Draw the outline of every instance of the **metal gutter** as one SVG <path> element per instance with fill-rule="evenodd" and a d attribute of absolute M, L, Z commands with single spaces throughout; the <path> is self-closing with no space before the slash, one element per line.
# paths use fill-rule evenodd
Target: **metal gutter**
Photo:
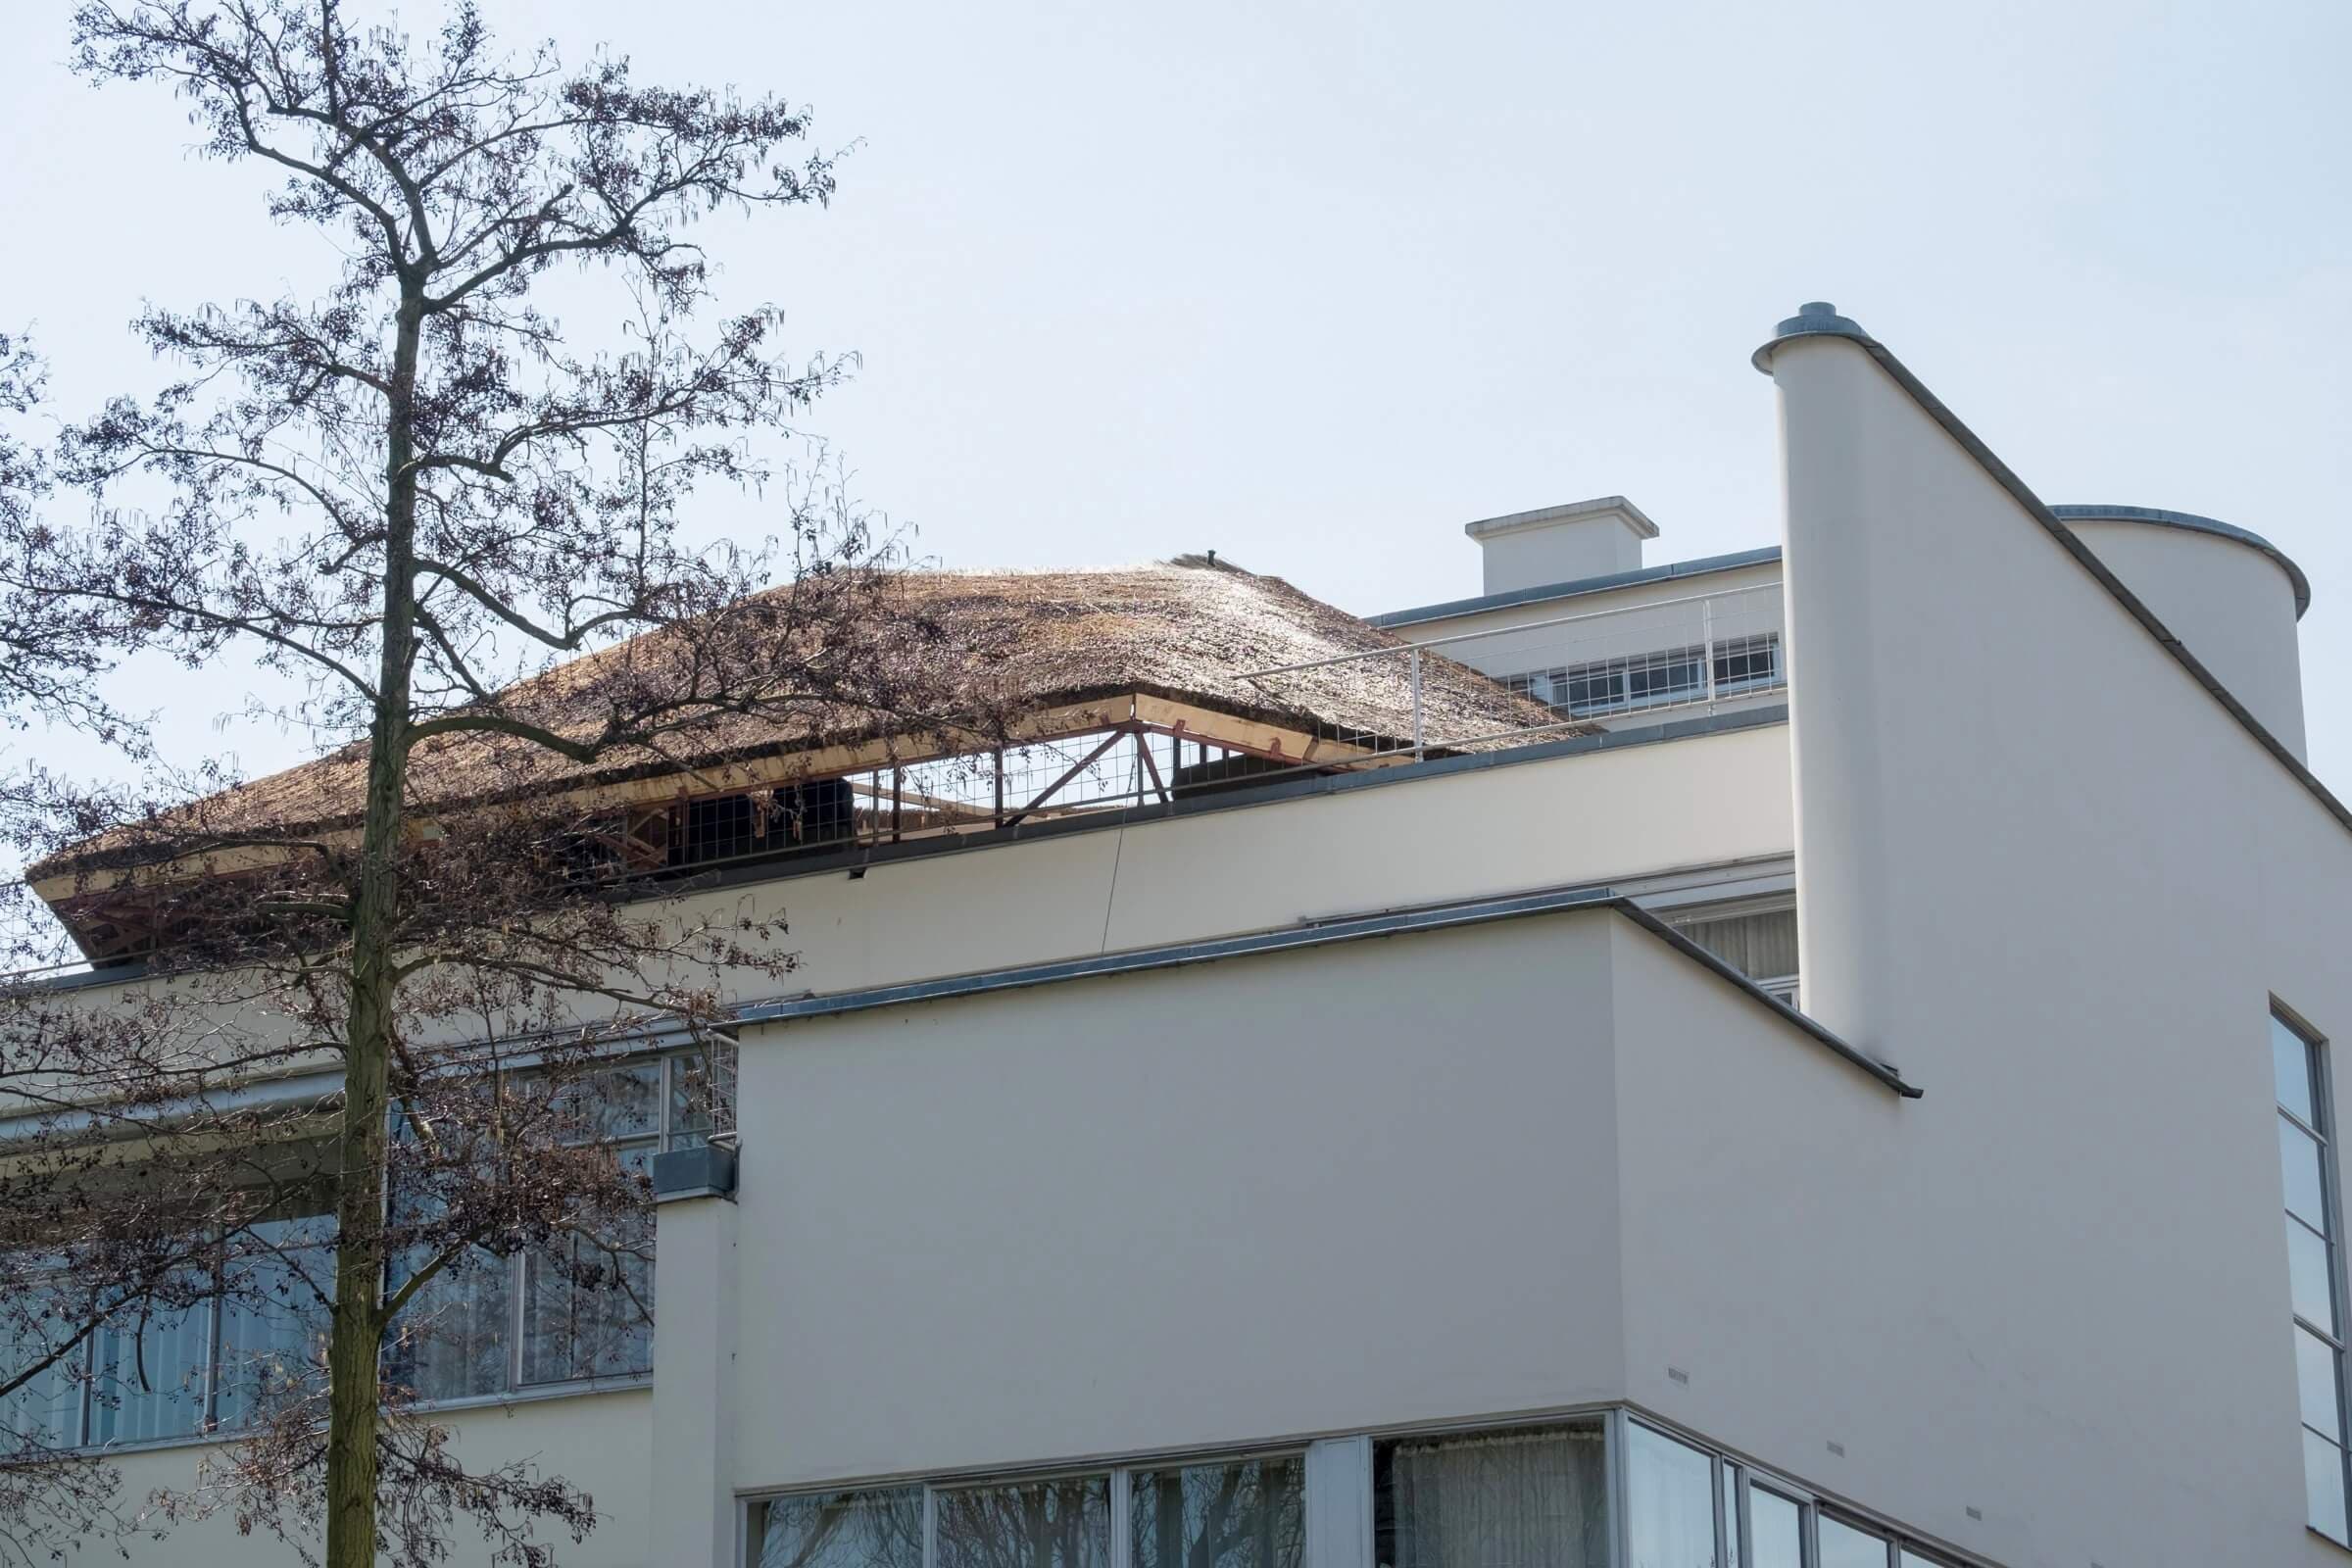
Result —
<path fill-rule="evenodd" d="M 1979 437 L 1880 342 L 1825 302 L 1802 305 L 1797 316 L 1781 321 L 1776 334 L 1750 356 L 1755 368 L 1769 376 L 1773 352 L 1783 343 L 1811 335 L 1849 338 L 1902 388 L 1979 465 L 2198 683 L 2345 828 L 2352 831 L 2352 811 L 2293 753 L 2283 746 L 2065 523 Z"/>
<path fill-rule="evenodd" d="M 826 1017 L 1014 991 L 1086 979 L 1184 968 L 1227 959 L 1302 951 L 1355 941 L 1469 927 L 1512 918 L 1593 909 L 1611 909 L 1636 923 L 1906 1099 L 1923 1095 L 1892 1066 L 1870 1057 L 1818 1023 L 1766 993 L 1744 975 L 1609 887 L 1585 887 L 1329 920 L 1225 938 L 1018 966 L 890 986 L 779 1000 L 746 1006 L 737 1012 L 739 1025 Z"/>
<path fill-rule="evenodd" d="M 66 1136 L 102 1132 L 112 1136 L 130 1137 L 175 1124 L 197 1114 L 219 1115 L 247 1110 L 277 1110 L 308 1104 L 322 1109 L 340 1099 L 345 1081 L 343 1070 L 337 1068 L 227 1086 L 214 1092 L 142 1107 L 136 1114 L 98 1114 L 91 1111 L 47 1109 L 0 1114 L 0 1144 L 37 1134 Z"/>
<path fill-rule="evenodd" d="M 1660 565 L 1402 610 L 1363 617 L 1368 624 L 1386 628 L 1572 597 L 1655 582 L 1673 580 L 1780 562 L 1782 551 L 1778 545 L 1668 564 Z"/>

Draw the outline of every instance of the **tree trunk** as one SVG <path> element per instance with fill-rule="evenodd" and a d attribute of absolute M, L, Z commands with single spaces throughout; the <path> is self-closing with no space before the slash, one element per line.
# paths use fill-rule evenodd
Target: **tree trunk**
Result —
<path fill-rule="evenodd" d="M 393 937 L 398 911 L 397 858 L 403 833 L 415 620 L 412 588 L 416 483 L 411 466 L 413 404 L 422 313 L 420 290 L 405 286 L 399 315 L 387 429 L 387 493 L 381 646 L 358 884 L 351 911 L 352 986 L 347 1029 L 343 1115 L 339 1139 L 336 1289 L 328 1355 L 329 1399 L 324 1568 L 373 1568 L 375 1561 L 381 1345 L 385 1328 L 383 1232 L 389 1082 L 396 1025 Z"/>

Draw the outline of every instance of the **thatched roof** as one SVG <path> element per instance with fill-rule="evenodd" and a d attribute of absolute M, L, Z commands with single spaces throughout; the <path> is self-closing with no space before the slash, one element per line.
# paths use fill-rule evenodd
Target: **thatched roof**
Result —
<path fill-rule="evenodd" d="M 1413 736 L 1412 697 L 1404 658 L 1360 660 L 1258 680 L 1250 672 L 1406 644 L 1277 579 L 1189 558 L 1180 562 L 1106 569 L 908 571 L 892 575 L 879 600 L 889 614 L 924 619 L 951 634 L 925 658 L 953 665 L 932 688 L 954 688 L 998 715 L 1033 713 L 1133 693 L 1315 735 L 1354 732 L 1397 742 Z M 579 763 L 543 750 L 463 733 L 420 742 L 411 761 L 411 796 L 443 807 L 476 797 L 560 794 L 622 780 L 663 777 L 872 739 L 886 731 L 869 712 L 811 705 L 781 712 L 713 714 L 653 755 L 642 750 Z M 238 787 L 198 808 L 207 833 L 238 828 L 304 831 L 357 820 L 366 780 L 365 745 L 358 745 Z M 1421 699 L 1425 733 L 1434 740 L 1487 735 L 1559 722 L 1547 709 L 1458 663 L 1425 653 Z M 660 666 L 662 633 L 653 633 L 569 662 L 510 690 L 507 700 L 559 729 L 567 724 L 569 698 L 627 665 L 633 680 Z M 69 852 L 35 873 L 61 868 L 81 852 Z"/>

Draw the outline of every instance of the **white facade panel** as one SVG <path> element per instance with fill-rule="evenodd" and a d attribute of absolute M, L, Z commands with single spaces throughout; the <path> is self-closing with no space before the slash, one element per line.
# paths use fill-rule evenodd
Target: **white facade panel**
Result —
<path fill-rule="evenodd" d="M 2306 754 L 2294 582 L 2278 563 L 2245 543 L 2204 532 L 2139 520 L 2068 517 L 2067 526 L 2082 538 L 2253 714 L 2299 758 Z"/>
<path fill-rule="evenodd" d="M 841 870 L 754 885 L 722 897 L 759 915 L 783 911 L 800 963 L 787 988 L 822 994 L 1283 927 L 1306 920 L 1541 888 L 1613 882 L 1676 868 L 1769 859 L 1789 853 L 1792 831 L 1786 726 L 1767 726 L 1480 768 L 1247 808 L 1206 811 L 997 848 L 877 863 L 856 878 Z"/>
<path fill-rule="evenodd" d="M 1250 1442 L 1609 1398 L 1621 1384 L 1608 929 L 1613 914 L 1540 918 L 808 1022 L 756 1033 L 743 1042 L 744 1205 L 739 1489 Z"/>
<path fill-rule="evenodd" d="M 1784 1257 L 1740 1252 L 1740 1224 L 1767 1198 L 1740 1181 L 1737 1151 L 1776 1135 L 1718 1102 L 1696 1106 L 1699 1157 L 1721 1163 L 1725 1206 L 1683 1229 L 1645 1227 L 1645 1245 L 1728 1254 L 1770 1294 L 1807 1293 L 1800 1321 L 1716 1312 L 1715 1347 L 1744 1363 L 1786 1370 L 1721 1394 L 1725 1435 L 1800 1454 L 1842 1441 L 1857 1494 L 1970 1542 L 1964 1507 L 1984 1510 L 1990 1552 L 2007 1562 L 2286 1562 L 2341 1556 L 2306 1532 L 2268 1029 L 2274 994 L 2339 1038 L 2352 1031 L 2352 966 L 2314 931 L 2339 930 L 2352 875 L 2352 833 L 2193 678 L 1972 454 L 1851 338 L 1784 341 L 1771 358 L 1785 422 L 1800 938 L 1808 1008 L 1856 1044 L 1893 1059 L 1927 1091 L 1890 1145 L 1858 1130 L 1848 1172 L 1790 1173 L 1784 1199 L 1808 1220 L 1802 1248 Z M 1828 1355 L 1846 1359 L 1855 1388 L 1816 1388 Z"/>

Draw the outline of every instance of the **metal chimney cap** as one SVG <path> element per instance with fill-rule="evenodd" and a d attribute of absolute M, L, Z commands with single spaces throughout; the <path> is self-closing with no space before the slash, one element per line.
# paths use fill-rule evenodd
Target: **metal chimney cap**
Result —
<path fill-rule="evenodd" d="M 1834 304 L 1826 301 L 1814 301 L 1801 304 L 1796 315 L 1779 322 L 1774 338 L 1755 351 L 1750 361 L 1759 371 L 1769 374 L 1772 351 L 1781 343 L 1794 337 L 1809 336 L 1841 336 L 1869 342 L 1869 334 L 1854 320 L 1838 314 Z"/>

